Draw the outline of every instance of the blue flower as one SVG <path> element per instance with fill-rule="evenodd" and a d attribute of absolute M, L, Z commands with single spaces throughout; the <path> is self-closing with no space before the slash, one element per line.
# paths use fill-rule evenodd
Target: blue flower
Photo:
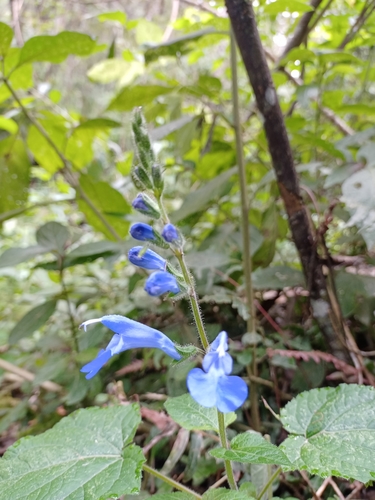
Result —
<path fill-rule="evenodd" d="M 237 376 L 231 376 L 233 361 L 228 352 L 227 334 L 223 331 L 217 337 L 211 345 L 210 351 L 205 355 L 202 365 L 203 369 L 195 368 L 190 371 L 187 377 L 187 383 L 188 389 L 191 395 L 196 402 L 205 407 L 217 407 L 219 411 L 225 413 L 233 411 L 240 407 L 246 399 L 248 394 L 248 389 L 246 384 L 243 379 Z"/>
<path fill-rule="evenodd" d="M 163 229 L 162 234 L 163 237 L 166 242 L 171 243 L 178 242 L 180 239 L 179 233 L 174 225 L 170 223 L 169 223 L 165 225 Z"/>
<path fill-rule="evenodd" d="M 131 236 L 135 239 L 141 241 L 146 241 L 155 240 L 156 238 L 153 228 L 149 225 L 144 223 L 136 223 L 131 226 L 130 231 Z"/>
<path fill-rule="evenodd" d="M 157 348 L 162 350 L 168 355 L 177 361 L 182 358 L 175 348 L 173 342 L 164 334 L 157 330 L 122 316 L 118 315 L 107 315 L 100 318 L 88 320 L 79 325 L 86 331 L 86 327 L 91 324 L 100 322 L 115 333 L 105 350 L 100 351 L 95 359 L 81 368 L 81 372 L 87 373 L 86 379 L 90 379 L 95 376 L 107 361 L 114 355 L 132 348 Z"/>
<path fill-rule="evenodd" d="M 148 208 L 144 200 L 142 193 L 139 193 L 132 203 L 133 208 L 141 211 L 146 212 L 148 211 Z"/>
<path fill-rule="evenodd" d="M 160 216 L 160 211 L 158 206 L 156 202 L 145 193 L 139 193 L 132 203 L 133 208 L 141 213 L 153 218 L 158 219 Z"/>
<path fill-rule="evenodd" d="M 149 295 L 154 296 L 158 296 L 168 292 L 178 293 L 180 290 L 176 278 L 171 274 L 167 272 L 158 271 L 151 274 L 146 281 L 144 289 Z"/>
<path fill-rule="evenodd" d="M 166 270 L 166 260 L 159 255 L 155 252 L 149 249 L 142 253 L 143 247 L 138 246 L 130 249 L 128 253 L 128 258 L 131 263 L 137 266 L 145 269 L 156 270 Z"/>

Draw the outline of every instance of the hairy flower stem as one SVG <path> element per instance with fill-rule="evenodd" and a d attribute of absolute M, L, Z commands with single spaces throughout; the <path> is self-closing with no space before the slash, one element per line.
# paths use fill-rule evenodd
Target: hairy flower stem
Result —
<path fill-rule="evenodd" d="M 218 410 L 218 415 L 219 433 L 221 444 L 223 448 L 229 449 L 228 441 L 226 435 L 226 430 L 225 425 L 224 414 Z M 234 477 L 232 465 L 230 460 L 224 460 L 227 477 L 230 488 L 236 490 L 238 489 Z"/>
<path fill-rule="evenodd" d="M 192 490 L 168 477 L 151 467 L 144 463 L 142 467 L 144 471 L 151 475 L 159 479 L 168 484 L 174 488 L 180 491 L 187 493 L 192 496 L 198 500 L 202 499 L 202 497 L 198 494 Z"/>
<path fill-rule="evenodd" d="M 231 29 L 230 48 L 231 71 L 232 77 L 232 92 L 233 114 L 234 125 L 236 144 L 236 152 L 240 187 L 241 212 L 243 247 L 243 265 L 245 282 L 247 313 L 248 313 L 247 326 L 247 330 L 250 334 L 256 332 L 256 314 L 254 297 L 254 293 L 252 285 L 252 265 L 250 243 L 249 218 L 249 209 L 245 165 L 244 159 L 240 116 L 237 74 L 237 61 L 236 44 L 233 32 Z M 258 391 L 257 383 L 250 379 L 250 391 L 251 413 L 253 429 L 259 432 L 260 426 Z M 254 342 L 252 353 L 251 375 L 257 377 L 257 372 L 256 345 Z"/>
<path fill-rule="evenodd" d="M 207 351 L 209 344 L 205 330 L 196 292 L 193 278 L 190 273 L 184 257 L 183 248 L 173 250 L 174 254 L 178 260 L 185 282 L 188 287 L 188 292 L 191 306 L 195 322 L 201 343 L 205 351 Z M 229 449 L 224 418 L 224 414 L 217 410 L 219 427 L 219 435 L 222 446 Z M 225 467 L 228 481 L 230 488 L 236 490 L 237 486 L 234 477 L 231 461 L 225 459 Z M 162 202 L 161 196 L 160 195 L 158 202 L 164 224 L 169 223 L 169 219 Z"/>

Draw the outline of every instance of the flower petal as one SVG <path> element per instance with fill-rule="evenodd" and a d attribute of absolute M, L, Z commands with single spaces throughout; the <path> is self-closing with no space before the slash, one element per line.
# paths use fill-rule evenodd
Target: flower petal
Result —
<path fill-rule="evenodd" d="M 141 241 L 151 241 L 156 239 L 155 234 L 153 229 L 150 225 L 143 223 L 136 223 L 131 226 L 131 227 L 129 232 L 134 239 Z"/>
<path fill-rule="evenodd" d="M 82 367 L 80 371 L 84 373 L 87 373 L 86 378 L 86 379 L 90 379 L 94 377 L 103 366 L 111 357 L 112 356 L 111 351 L 104 350 L 100 350 L 96 358 L 87 364 Z"/>
<path fill-rule="evenodd" d="M 131 263 L 137 266 L 145 269 L 154 270 L 160 270 L 164 271 L 166 268 L 166 260 L 159 255 L 155 252 L 148 248 L 142 255 L 141 251 L 144 247 L 138 246 L 130 249 L 128 253 L 128 258 Z"/>
<path fill-rule="evenodd" d="M 234 411 L 240 407 L 246 401 L 248 394 L 248 389 L 244 380 L 237 376 L 221 376 L 218 380 L 216 395 L 217 395 L 217 403 L 216 405 L 219 410 L 224 413 Z"/>
<path fill-rule="evenodd" d="M 168 292 L 177 293 L 180 291 L 176 278 L 171 274 L 167 272 L 162 271 L 158 271 L 151 274 L 146 281 L 144 289 L 149 295 L 154 296 L 158 296 Z"/>
<path fill-rule="evenodd" d="M 218 378 L 209 373 L 205 373 L 202 369 L 198 368 L 193 368 L 189 373 L 187 377 L 187 386 L 190 393 L 193 398 L 196 402 L 202 406 L 207 407 L 212 407 L 216 405 L 217 384 Z"/>

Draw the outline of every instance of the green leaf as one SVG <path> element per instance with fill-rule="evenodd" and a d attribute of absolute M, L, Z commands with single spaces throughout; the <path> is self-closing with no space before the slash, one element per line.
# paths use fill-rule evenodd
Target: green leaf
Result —
<path fill-rule="evenodd" d="M 45 324 L 50 317 L 54 313 L 56 306 L 56 300 L 51 300 L 39 305 L 27 312 L 15 326 L 14 326 L 9 335 L 9 343 L 13 344 L 17 343 L 20 339 L 27 337 L 31 335 L 37 330 Z"/>
<path fill-rule="evenodd" d="M 132 210 L 119 191 L 113 188 L 107 182 L 96 182 L 87 175 L 81 175 L 80 180 L 80 185 L 86 195 L 102 215 L 122 238 L 128 235 L 129 222 L 123 218 Z M 102 233 L 108 238 L 113 240 L 114 236 L 87 203 L 82 199 L 78 199 L 78 204 L 80 209 L 85 215 L 89 224 Z"/>
<path fill-rule="evenodd" d="M 273 266 L 265 268 L 266 269 L 259 268 L 254 272 L 252 274 L 254 288 L 258 290 L 271 289 L 282 289 L 286 287 L 304 286 L 304 277 L 301 271 L 294 269 L 290 267 L 281 265 L 282 266 Z"/>
<path fill-rule="evenodd" d="M 0 116 L 0 129 L 5 130 L 11 134 L 14 134 L 18 132 L 18 124 L 13 120 L 9 118 L 3 117 L 5 116 Z"/>
<path fill-rule="evenodd" d="M 87 243 L 80 246 L 68 254 L 66 256 L 63 261 L 63 269 L 74 266 L 95 261 L 99 258 L 106 258 L 125 253 L 125 247 L 117 242 L 111 241 L 98 241 L 100 242 Z M 37 267 L 50 270 L 59 270 L 59 264 L 58 260 L 53 262 L 43 263 L 38 265 Z M 0 266 L 1 264 L 1 256 L 0 258 Z"/>
<path fill-rule="evenodd" d="M 77 411 L 63 419 L 50 430 L 38 436 L 23 438 L 9 448 L 0 462 L 0 500 L 24 500 L 51 500 L 51 491 L 54 500 L 92 500 L 116 498 L 124 494 L 138 493 L 140 488 L 142 464 L 145 460 L 141 450 L 138 446 L 130 445 L 140 420 L 140 413 L 137 405 L 104 407 L 102 408 L 91 408 Z"/>
<path fill-rule="evenodd" d="M 147 105 L 152 102 L 158 97 L 172 92 L 175 88 L 166 86 L 154 85 L 137 85 L 139 86 L 126 87 L 112 100 L 108 107 L 108 110 L 121 111 L 131 111 L 134 107 Z"/>
<path fill-rule="evenodd" d="M 4 57 L 7 53 L 12 41 L 13 37 L 13 31 L 11 27 L 4 23 L 0 22 L 0 54 Z"/>
<path fill-rule="evenodd" d="M 207 408 L 203 407 L 194 401 L 190 394 L 184 394 L 184 395 L 172 398 L 168 398 L 164 405 L 172 419 L 174 420 L 182 427 L 189 430 L 213 430 L 218 432 L 217 408 Z M 236 416 L 235 412 L 225 413 L 225 425 L 228 426 L 236 420 Z"/>
<path fill-rule="evenodd" d="M 67 228 L 61 224 L 57 222 L 52 221 L 45 224 L 37 230 L 36 235 L 37 244 L 47 249 L 56 251 L 62 256 L 65 252 L 65 248 L 70 236 Z"/>
<path fill-rule="evenodd" d="M 126 22 L 127 18 L 126 14 L 122 11 L 113 11 L 111 12 L 103 13 L 97 16 L 100 22 L 111 21 L 115 21 L 119 22 L 124 26 L 126 26 Z"/>
<path fill-rule="evenodd" d="M 21 208 L 27 200 L 28 196 L 28 191 L 30 179 L 30 164 L 26 150 L 22 141 L 13 137 L 10 137 L 0 142 L 0 213 L 4 213 L 16 209 Z"/>
<path fill-rule="evenodd" d="M 48 141 L 39 131 L 34 125 L 33 125 L 28 128 L 27 143 L 28 147 L 39 165 L 52 174 L 63 167 L 64 163 L 58 154 Z M 65 131 L 56 127 L 52 130 L 48 130 L 44 123 L 42 123 L 55 145 L 62 150 L 65 139 Z"/>
<path fill-rule="evenodd" d="M 342 186 L 342 195 L 341 199 L 345 204 L 351 215 L 350 219 L 347 223 L 348 226 L 357 226 L 367 245 L 369 251 L 375 250 L 375 199 L 373 195 L 373 191 L 375 183 L 375 167 L 368 166 L 355 173 L 345 180 Z"/>
<path fill-rule="evenodd" d="M 315 389 L 301 394 L 289 403 L 281 412 L 281 419 L 286 430 L 292 434 L 282 444 L 280 448 L 287 456 L 292 463 L 291 469 L 300 469 L 307 470 L 312 474 L 317 474 L 322 477 L 335 476 L 356 480 L 366 483 L 375 479 L 375 456 L 373 452 L 375 445 L 375 388 L 367 386 L 351 385 L 343 384 L 336 388 L 329 388 Z"/>
<path fill-rule="evenodd" d="M 310 11 L 314 9 L 309 5 L 301 1 L 295 0 L 278 0 L 266 5 L 265 5 L 263 9 L 265 13 L 270 14 L 277 14 L 281 13 L 285 11 L 302 13 Z"/>
<path fill-rule="evenodd" d="M 202 211 L 208 206 L 213 199 L 221 197 L 223 193 L 223 191 L 228 189 L 229 180 L 236 171 L 236 166 L 219 175 L 215 178 L 207 183 L 202 187 L 192 192 L 187 195 L 183 204 L 177 211 L 171 214 L 171 218 L 172 222 L 176 223 L 195 213 Z"/>
<path fill-rule="evenodd" d="M 171 493 L 162 493 L 154 495 L 154 500 L 192 500 L 196 499 L 196 496 L 188 494 L 189 493 L 179 492 L 175 492 Z"/>
<path fill-rule="evenodd" d="M 254 432 L 247 432 L 237 435 L 231 442 L 231 449 L 219 448 L 215 448 L 209 452 L 212 456 L 226 460 L 231 460 L 243 463 L 272 464 L 290 466 L 290 462 L 283 452 L 276 446 L 270 443 L 259 434 Z"/>
<path fill-rule="evenodd" d="M 21 263 L 31 259 L 39 255 L 49 252 L 50 250 L 38 245 L 28 247 L 24 248 L 11 248 L 5 251 L 0 257 L 0 268 L 5 267 L 10 267 L 15 266 Z"/>
<path fill-rule="evenodd" d="M 211 490 L 207 491 L 202 497 L 202 499 L 207 500 L 255 500 L 255 498 L 251 496 L 246 492 L 238 491 L 231 491 L 227 489 L 223 488 L 218 488 Z"/>
<path fill-rule="evenodd" d="M 219 34 L 214 28 L 208 28 L 208 29 L 197 31 L 184 36 L 179 37 L 167 42 L 156 45 L 153 45 L 146 50 L 144 54 L 146 65 L 156 60 L 160 57 L 171 56 L 181 56 L 194 49 L 196 45 L 195 42 L 206 35 Z"/>
<path fill-rule="evenodd" d="M 76 32 L 64 31 L 54 36 L 45 35 L 33 37 L 26 41 L 21 50 L 18 66 L 31 62 L 42 62 L 61 63 L 70 55 L 74 55 L 84 57 L 93 53 L 97 48 L 96 42 L 90 36 Z"/>
<path fill-rule="evenodd" d="M 111 128 L 119 128 L 123 125 L 120 122 L 105 118 L 97 118 L 93 119 L 89 119 L 82 122 L 75 130 L 87 129 L 102 130 L 106 131 Z"/>
<path fill-rule="evenodd" d="M 106 84 L 115 81 L 119 81 L 119 85 L 122 86 L 130 84 L 136 77 L 144 72 L 144 64 L 138 61 L 126 61 L 123 59 L 111 58 L 113 59 L 107 59 L 96 64 L 88 71 L 87 76 L 94 82 L 102 84 Z"/>
<path fill-rule="evenodd" d="M 26 415 L 28 410 L 29 402 L 27 397 L 25 400 L 21 400 L 18 404 L 7 412 L 0 420 L 0 434 L 9 429 L 10 426 L 15 422 L 22 420 Z"/>

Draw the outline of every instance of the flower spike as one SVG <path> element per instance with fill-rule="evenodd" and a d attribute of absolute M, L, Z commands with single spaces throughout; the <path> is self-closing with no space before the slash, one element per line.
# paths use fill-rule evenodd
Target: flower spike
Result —
<path fill-rule="evenodd" d="M 107 361 L 114 355 L 132 348 L 157 348 L 162 350 L 168 355 L 177 361 L 182 357 L 177 351 L 172 341 L 166 335 L 159 331 L 143 324 L 119 315 L 107 315 L 100 318 L 88 320 L 79 325 L 86 330 L 86 327 L 91 324 L 100 322 L 115 333 L 107 347 L 99 352 L 96 358 L 81 368 L 81 372 L 87 373 L 86 379 L 90 379 L 95 376 Z"/>

